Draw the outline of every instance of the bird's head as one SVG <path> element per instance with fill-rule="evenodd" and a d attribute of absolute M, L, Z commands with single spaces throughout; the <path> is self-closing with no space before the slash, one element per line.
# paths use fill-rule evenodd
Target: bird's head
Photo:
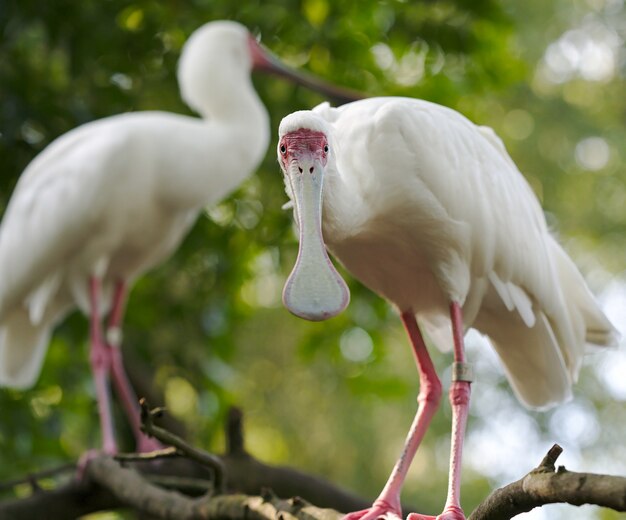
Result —
<path fill-rule="evenodd" d="M 283 303 L 295 315 L 314 321 L 324 320 L 339 314 L 348 305 L 350 293 L 347 286 L 331 262 L 326 252 L 322 234 L 322 203 L 324 174 L 332 153 L 330 129 L 324 120 L 309 110 L 291 114 L 282 120 L 279 130 L 278 159 L 285 178 L 286 185 L 294 204 L 294 211 L 299 231 L 299 251 L 295 266 L 286 283 L 283 292 Z"/>
<path fill-rule="evenodd" d="M 363 94 L 337 87 L 313 77 L 290 69 L 268 50 L 241 24 L 231 21 L 213 21 L 202 26 L 191 35 L 183 47 L 178 68 L 178 78 L 182 96 L 186 103 L 192 108 L 202 114 L 207 113 L 207 100 L 214 105 L 219 107 L 238 84 L 250 84 L 250 71 L 255 70 L 280 76 L 318 92 L 340 103 L 361 99 Z"/>

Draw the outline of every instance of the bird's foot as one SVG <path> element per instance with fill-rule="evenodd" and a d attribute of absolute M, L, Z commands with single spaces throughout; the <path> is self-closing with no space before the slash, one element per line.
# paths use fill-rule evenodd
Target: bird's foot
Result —
<path fill-rule="evenodd" d="M 102 450 L 95 449 L 91 449 L 87 451 L 82 455 L 80 457 L 77 464 L 76 478 L 80 481 L 84 479 L 87 467 L 90 462 L 98 457 L 107 455 L 112 456 L 117 453 L 117 448 L 114 446 L 104 446 Z"/>
<path fill-rule="evenodd" d="M 401 520 L 402 516 L 401 509 L 399 504 L 395 506 L 384 500 L 375 500 L 375 502 L 370 508 L 346 514 L 341 520 Z"/>
<path fill-rule="evenodd" d="M 162 444 L 157 440 L 142 433 L 142 434 L 138 436 L 136 443 L 136 450 L 140 453 L 148 453 L 161 450 L 166 446 Z"/>
<path fill-rule="evenodd" d="M 406 520 L 467 520 L 463 512 L 459 507 L 453 506 L 448 506 L 441 514 L 437 516 L 423 515 L 416 513 L 411 513 L 408 515 Z"/>

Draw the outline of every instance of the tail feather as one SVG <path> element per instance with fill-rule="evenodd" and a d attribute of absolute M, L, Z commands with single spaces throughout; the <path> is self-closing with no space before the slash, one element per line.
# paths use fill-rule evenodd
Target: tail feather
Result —
<path fill-rule="evenodd" d="M 567 366 L 549 320 L 542 311 L 535 309 L 535 321 L 533 326 L 529 327 L 517 312 L 507 310 L 503 303 L 496 301 L 495 289 L 487 295 L 487 305 L 483 306 L 474 325 L 481 333 L 486 334 L 501 360 L 508 379 L 518 400 L 527 407 L 533 409 L 546 409 L 571 398 L 572 375 Z"/>
<path fill-rule="evenodd" d="M 0 386 L 6 386 L 21 389 L 25 389 L 33 386 L 39 376 L 50 338 L 51 328 L 49 323 L 41 323 L 34 325 L 31 320 L 27 309 L 21 307 L 7 315 L 0 325 Z"/>
<path fill-rule="evenodd" d="M 571 394 L 571 386 L 576 381 L 583 356 L 585 344 L 601 346 L 616 346 L 620 335 L 606 317 L 588 288 L 584 279 L 573 262 L 553 238 L 549 237 L 548 244 L 554 264 L 555 281 L 554 290 L 561 291 L 560 298 L 563 303 L 550 314 L 542 308 L 541 302 L 533 301 L 533 309 L 537 321 L 531 327 L 515 309 L 508 309 L 496 287 L 491 284 L 486 294 L 474 325 L 480 331 L 488 336 L 502 361 L 509 380 L 517 396 L 523 404 L 531 408 L 547 408 L 567 399 Z"/>
<path fill-rule="evenodd" d="M 553 256 L 555 260 L 555 265 L 559 278 L 568 312 L 573 323 L 580 323 L 584 325 L 584 339 L 586 343 L 597 346 L 606 347 L 618 346 L 619 338 L 619 333 L 613 326 L 600 308 L 595 298 L 588 288 L 584 279 L 574 263 L 555 240 L 551 237 Z"/>

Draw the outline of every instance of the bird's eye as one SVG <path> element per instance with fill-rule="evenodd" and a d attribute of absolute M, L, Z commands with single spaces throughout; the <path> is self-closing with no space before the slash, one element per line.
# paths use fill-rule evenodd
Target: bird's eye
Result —
<path fill-rule="evenodd" d="M 324 151 L 324 153 L 328 153 L 329 152 L 329 148 L 328 145 L 325 145 L 323 149 Z"/>
<path fill-rule="evenodd" d="M 286 153 L 286 149 L 285 145 L 281 145 L 280 148 L 280 150 L 281 154 L 285 155 Z"/>

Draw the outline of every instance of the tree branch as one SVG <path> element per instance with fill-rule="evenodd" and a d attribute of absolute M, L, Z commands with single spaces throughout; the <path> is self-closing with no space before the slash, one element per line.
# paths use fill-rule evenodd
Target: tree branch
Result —
<path fill-rule="evenodd" d="M 155 425 L 153 419 L 160 416 L 164 410 L 161 408 L 150 410 L 146 398 L 141 398 L 139 402 L 141 409 L 141 429 L 148 435 L 154 437 L 160 441 L 176 449 L 178 453 L 198 462 L 203 465 L 213 470 L 215 487 L 218 492 L 224 491 L 224 467 L 220 458 L 190 445 L 180 437 L 166 430 Z"/>
<path fill-rule="evenodd" d="M 162 520 L 244 520 L 273 520 L 281 517 L 285 520 L 296 518 L 311 520 L 337 520 L 343 515 L 332 509 L 322 509 L 311 505 L 297 497 L 284 501 L 271 492 L 265 491 L 262 496 L 251 496 L 239 494 L 211 496 L 205 493 L 196 499 L 158 486 L 148 481 L 146 477 L 132 468 L 126 468 L 109 456 L 100 456 L 89 462 L 83 482 L 75 480 L 70 484 L 52 491 L 40 491 L 25 499 L 0 502 L 0 520 L 25 520 L 35 518 L 54 518 L 58 520 L 69 520 L 99 510 L 127 507 Z M 178 486 L 189 487 L 190 479 L 185 479 L 181 482 L 169 482 Z M 201 481 L 195 480 L 191 482 L 198 492 Z"/>
<path fill-rule="evenodd" d="M 91 477 L 82 481 L 74 480 L 52 491 L 36 492 L 26 498 L 0 502 L 0 520 L 17 520 L 48 517 L 57 520 L 72 519 L 95 511 L 117 509 L 128 505 L 129 497 L 125 494 L 137 487 L 138 498 L 131 499 L 133 506 L 161 507 L 153 503 L 157 490 L 166 493 L 157 500 L 168 504 L 178 499 L 191 500 L 187 497 L 157 488 L 155 484 L 183 491 L 188 495 L 199 496 L 213 490 L 215 474 L 212 463 L 215 458 L 228 476 L 228 492 L 251 495 L 252 504 L 238 499 L 233 501 L 223 496 L 212 497 L 211 501 L 218 500 L 217 505 L 209 508 L 217 507 L 222 515 L 224 507 L 228 510 L 229 518 L 236 518 L 236 510 L 243 516 L 247 508 L 253 508 L 255 495 L 262 495 L 263 489 L 270 488 L 279 496 L 286 497 L 302 496 L 319 506 L 345 511 L 364 509 L 370 502 L 344 491 L 322 479 L 301 472 L 292 468 L 271 466 L 261 462 L 246 453 L 243 442 L 241 412 L 231 412 L 232 419 L 227 426 L 229 453 L 222 456 L 211 455 L 190 446 L 183 440 L 151 424 L 144 426 L 147 432 L 157 435 L 162 442 L 175 441 L 175 452 L 170 448 L 138 457 L 134 455 L 122 455 L 116 457 L 125 465 L 131 464 L 142 471 L 142 475 L 111 460 L 105 463 L 95 458 L 87 467 L 86 474 Z M 156 412 L 148 410 L 144 404 L 149 423 Z M 161 459 L 157 465 L 149 463 L 156 455 Z M 110 486 L 119 484 L 121 489 L 116 494 Z M 181 458 L 181 454 L 193 454 L 195 459 Z M 187 506 L 192 511 L 201 506 L 194 503 Z M 210 457 L 210 467 L 200 464 L 206 461 Z M 163 506 L 163 514 L 169 514 L 167 506 Z M 288 511 L 287 506 L 283 505 L 280 511 Z M 115 463 L 120 471 L 113 470 Z M 32 477 L 23 481 L 32 482 Z M 323 518 L 318 516 L 308 518 Z"/>
<path fill-rule="evenodd" d="M 108 457 L 100 457 L 89 464 L 88 471 L 89 477 L 110 490 L 119 501 L 139 511 L 163 520 L 213 520 L 244 519 L 273 520 L 282 516 L 285 520 L 289 518 L 306 518 L 312 520 L 338 520 L 341 514 L 333 510 L 321 509 L 311 506 L 300 499 L 282 500 L 270 493 L 262 497 L 252 497 L 244 495 L 223 495 L 212 497 L 207 495 L 197 498 L 190 498 L 175 491 L 168 491 L 149 483 L 133 469 L 122 468 L 118 463 Z"/>
<path fill-rule="evenodd" d="M 507 520 L 518 514 L 529 511 L 534 508 L 553 503 L 567 503 L 578 506 L 585 504 L 593 504 L 613 509 L 617 511 L 626 511 L 626 478 L 616 476 L 571 472 L 561 466 L 555 470 L 555 462 L 562 452 L 562 448 L 555 443 L 538 466 L 521 479 L 494 491 L 477 507 L 467 520 Z"/>
<path fill-rule="evenodd" d="M 241 412 L 232 411 L 227 425 L 228 451 L 224 456 L 214 456 L 192 447 L 179 438 L 176 450 L 166 449 L 154 455 L 167 456 L 156 465 L 134 457 L 123 457 L 121 461 L 104 455 L 93 460 L 87 466 L 85 479 L 73 481 L 52 491 L 43 491 L 36 486 L 36 480 L 31 476 L 26 481 L 33 483 L 34 494 L 27 498 L 0 502 L 0 520 L 19 520 L 44 517 L 68 520 L 96 511 L 126 507 L 158 519 L 197 520 L 255 520 L 276 519 L 337 520 L 342 516 L 338 511 L 351 511 L 365 508 L 370 504 L 345 492 L 320 479 L 289 468 L 265 465 L 252 457 L 245 451 Z M 521 479 L 491 493 L 470 516 L 467 520 L 507 520 L 518 514 L 549 503 L 594 504 L 626 512 L 626 478 L 568 471 L 561 467 L 555 470 L 555 463 L 562 451 L 560 446 L 554 444 L 538 466 Z M 207 456 L 217 459 L 228 477 L 229 495 L 213 495 L 215 481 L 212 461 L 209 468 L 199 463 L 207 460 Z M 193 452 L 195 460 L 170 457 Z M 155 425 L 148 425 L 145 430 L 162 433 Z M 298 496 L 303 496 L 316 506 L 311 505 Z M 278 497 L 296 497 L 284 500 Z M 148 411 L 151 418 L 155 411 Z"/>

